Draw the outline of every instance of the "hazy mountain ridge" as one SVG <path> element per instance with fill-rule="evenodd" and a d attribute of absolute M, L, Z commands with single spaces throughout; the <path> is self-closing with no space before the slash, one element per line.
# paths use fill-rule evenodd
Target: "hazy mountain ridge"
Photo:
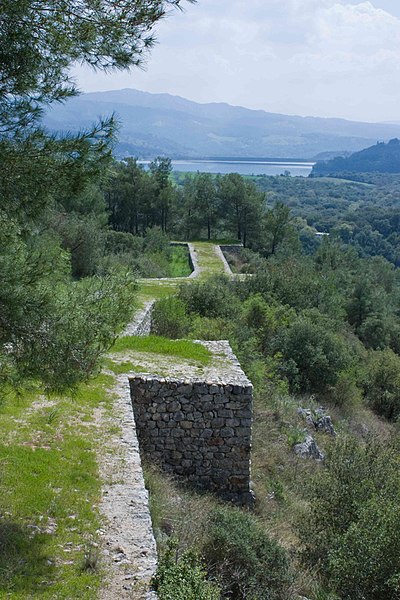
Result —
<path fill-rule="evenodd" d="M 47 114 L 44 120 L 45 125 L 53 130 L 66 130 L 75 131 L 89 125 L 98 117 L 115 113 L 121 123 L 116 153 L 120 155 L 134 155 L 144 158 L 151 158 L 158 154 L 165 154 L 174 158 L 233 157 L 250 157 L 311 158 L 323 152 L 354 152 L 373 144 L 378 140 L 387 140 L 400 135 L 400 125 L 354 122 L 341 119 L 331 119 L 291 116 L 244 108 L 221 103 L 202 104 L 167 94 L 152 94 L 130 89 L 85 94 L 69 101 L 64 105 L 54 106 Z"/>
<path fill-rule="evenodd" d="M 359 152 L 357 152 L 346 158 L 341 157 L 337 157 L 325 162 L 319 162 L 313 167 L 312 175 L 334 175 L 340 173 L 400 173 L 400 140 L 396 138 L 391 140 L 387 144 L 383 143 L 376 144 Z"/>

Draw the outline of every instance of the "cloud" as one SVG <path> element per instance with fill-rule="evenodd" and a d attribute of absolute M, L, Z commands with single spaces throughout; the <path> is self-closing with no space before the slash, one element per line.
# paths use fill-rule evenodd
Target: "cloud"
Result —
<path fill-rule="evenodd" d="M 145 73 L 120 74 L 109 77 L 78 72 L 86 89 L 106 89 L 122 87 L 136 87 L 150 91 L 175 93 L 200 101 L 222 101 L 280 112 L 350 117 L 373 120 L 399 119 L 398 108 L 400 104 L 400 19 L 376 5 L 392 0 L 357 1 L 345 0 L 227 0 L 199 0 L 198 4 L 189 6 L 183 14 L 175 13 L 158 27 L 159 46 L 154 49 Z"/>

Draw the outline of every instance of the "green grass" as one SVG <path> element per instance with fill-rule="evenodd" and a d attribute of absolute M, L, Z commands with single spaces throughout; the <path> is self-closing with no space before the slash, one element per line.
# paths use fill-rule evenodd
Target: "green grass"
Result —
<path fill-rule="evenodd" d="M 174 246 L 171 250 L 170 273 L 170 277 L 188 277 L 192 271 L 189 262 L 189 253 L 187 247 L 179 246 Z"/>
<path fill-rule="evenodd" d="M 119 363 L 114 361 L 110 359 L 106 359 L 104 362 L 104 366 L 115 374 L 123 374 L 133 372 L 146 372 L 146 367 L 138 364 L 133 364 L 132 362 L 128 361 L 123 362 Z"/>
<path fill-rule="evenodd" d="M 211 275 L 224 273 L 224 265 L 220 257 L 216 254 L 215 249 L 215 243 L 211 242 L 195 242 L 194 245 L 197 254 L 200 267 L 205 270 L 201 273 L 201 277 L 207 277 Z"/>
<path fill-rule="evenodd" d="M 99 432 L 93 422 L 93 409 L 101 406 L 107 410 L 112 401 L 107 389 L 114 378 L 102 375 L 79 388 L 75 395 L 47 398 L 34 388 L 19 395 L 8 392 L 0 408 L 0 598 L 19 600 L 39 597 L 44 600 L 57 598 L 66 599 L 76 598 L 93 600 L 102 581 L 100 572 L 85 569 L 85 556 L 95 544 L 101 522 L 97 507 L 100 497 L 101 484 L 96 459 Z"/>
<path fill-rule="evenodd" d="M 184 262 L 181 256 L 177 261 L 174 276 L 179 279 L 163 278 L 158 280 L 150 279 L 139 279 L 138 301 L 140 305 L 151 299 L 158 299 L 166 297 L 175 293 L 181 283 L 179 277 L 184 278 L 182 272 Z M 204 278 L 214 274 L 224 274 L 224 265 L 221 259 L 216 253 L 216 246 L 221 244 L 238 243 L 231 240 L 212 240 L 210 241 L 197 241 L 193 242 L 194 247 L 198 257 L 199 265 L 203 270 L 200 277 Z M 188 268 L 187 275 L 191 274 L 187 261 L 186 263 Z M 176 250 L 184 250 L 186 249 L 177 247 Z M 192 280 L 188 278 L 187 282 L 190 283 Z"/>
<path fill-rule="evenodd" d="M 139 280 L 138 302 L 142 304 L 147 301 L 153 299 L 158 299 L 166 297 L 175 293 L 181 283 L 178 281 L 171 281 L 167 279 L 165 280 L 156 281 L 152 280 Z"/>
<path fill-rule="evenodd" d="M 112 349 L 115 352 L 122 352 L 128 350 L 132 350 L 138 352 L 153 353 L 163 355 L 173 356 L 189 360 L 193 360 L 205 365 L 210 363 L 212 355 L 209 350 L 200 344 L 187 340 L 173 340 L 158 336 L 151 335 L 147 337 L 126 336 L 118 339 Z"/>

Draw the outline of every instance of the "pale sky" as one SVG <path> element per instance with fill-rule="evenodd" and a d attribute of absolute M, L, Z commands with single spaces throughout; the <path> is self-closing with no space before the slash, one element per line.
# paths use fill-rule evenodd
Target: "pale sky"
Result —
<path fill-rule="evenodd" d="M 135 70 L 107 75 L 80 68 L 75 71 L 80 88 L 84 91 L 119 89 L 128 87 L 150 92 L 175 94 L 200 102 L 222 102 L 275 112 L 300 115 L 340 117 L 357 120 L 376 121 L 400 121 L 400 0 L 198 0 L 198 4 L 185 6 L 184 12 L 175 11 L 157 27 L 158 45 L 151 51 L 145 71 Z"/>

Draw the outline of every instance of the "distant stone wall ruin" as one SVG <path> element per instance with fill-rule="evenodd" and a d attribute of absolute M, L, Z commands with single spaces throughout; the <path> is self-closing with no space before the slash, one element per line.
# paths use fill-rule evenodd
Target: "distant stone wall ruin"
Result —
<path fill-rule="evenodd" d="M 147 459 L 159 464 L 165 471 L 184 478 L 198 488 L 215 492 L 224 499 L 243 504 L 252 503 L 253 497 L 250 487 L 250 465 L 252 406 L 253 387 L 247 381 L 245 385 L 219 384 L 210 382 L 177 380 L 140 374 L 129 378 L 133 408 L 141 453 Z"/>

